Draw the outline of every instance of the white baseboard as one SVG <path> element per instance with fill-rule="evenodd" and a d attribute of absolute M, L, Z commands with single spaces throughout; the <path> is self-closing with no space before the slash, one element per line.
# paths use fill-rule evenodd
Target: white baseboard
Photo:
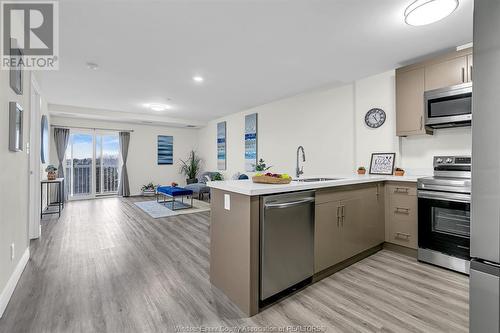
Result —
<path fill-rule="evenodd" d="M 25 251 L 23 255 L 15 268 L 15 269 L 8 281 L 5 287 L 2 291 L 0 295 L 0 318 L 2 317 L 5 310 L 8 304 L 13 293 L 25 267 L 28 262 L 30 255 L 29 246 Z"/>

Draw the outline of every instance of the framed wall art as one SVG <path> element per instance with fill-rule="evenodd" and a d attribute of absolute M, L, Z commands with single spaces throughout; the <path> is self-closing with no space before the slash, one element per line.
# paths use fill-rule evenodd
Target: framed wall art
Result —
<path fill-rule="evenodd" d="M 395 153 L 372 153 L 369 173 L 377 175 L 392 175 L 394 171 Z"/>
<path fill-rule="evenodd" d="M 22 65 L 20 61 L 22 58 L 22 52 L 17 46 L 17 42 L 15 39 L 11 39 L 10 57 L 15 64 L 19 65 L 10 67 L 9 76 L 10 86 L 16 94 L 21 95 L 23 94 L 23 69 Z"/>
<path fill-rule="evenodd" d="M 244 137 L 245 143 L 245 171 L 250 172 L 255 171 L 255 167 L 257 163 L 257 113 L 253 113 L 255 114 L 250 114 L 245 116 L 245 139 Z"/>
<path fill-rule="evenodd" d="M 18 152 L 23 150 L 23 110 L 21 106 L 16 102 L 9 102 L 9 150 L 14 152 Z"/>
<path fill-rule="evenodd" d="M 49 159 L 48 153 L 49 149 L 49 129 L 48 120 L 46 115 L 42 115 L 41 120 L 41 142 L 40 149 L 41 163 L 46 164 L 44 163 L 48 163 Z"/>
<path fill-rule="evenodd" d="M 226 170 L 226 122 L 221 122 L 217 124 L 217 162 L 218 170 Z"/>
<path fill-rule="evenodd" d="M 157 161 L 158 165 L 172 165 L 173 163 L 173 136 L 169 136 L 159 135 L 157 139 Z"/>

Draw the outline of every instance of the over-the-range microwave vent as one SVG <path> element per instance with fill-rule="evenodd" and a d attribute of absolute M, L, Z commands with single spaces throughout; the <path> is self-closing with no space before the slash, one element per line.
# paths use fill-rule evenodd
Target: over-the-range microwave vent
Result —
<path fill-rule="evenodd" d="M 438 124 L 434 124 L 428 125 L 426 127 L 434 129 L 450 128 L 457 127 L 467 127 L 471 126 L 471 122 L 469 119 L 468 121 L 452 122 Z"/>

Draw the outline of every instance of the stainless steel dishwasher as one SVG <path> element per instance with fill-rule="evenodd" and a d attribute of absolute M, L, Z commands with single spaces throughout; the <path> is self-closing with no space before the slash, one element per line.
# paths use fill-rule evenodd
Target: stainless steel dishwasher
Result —
<path fill-rule="evenodd" d="M 260 242 L 260 298 L 262 302 L 275 300 L 297 287 L 309 283 L 312 277 L 314 268 L 314 219 L 315 191 L 310 191 L 265 196 L 261 197 Z"/>

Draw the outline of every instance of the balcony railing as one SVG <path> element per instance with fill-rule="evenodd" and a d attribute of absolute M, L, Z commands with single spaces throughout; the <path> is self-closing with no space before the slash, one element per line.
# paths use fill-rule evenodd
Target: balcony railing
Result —
<path fill-rule="evenodd" d="M 96 194 L 103 193 L 112 193 L 118 191 L 119 177 L 118 172 L 119 171 L 117 166 L 102 166 L 102 177 L 103 175 L 102 184 L 102 191 L 101 188 L 101 168 L 97 167 L 96 170 Z"/>
<path fill-rule="evenodd" d="M 93 179 L 92 174 L 92 166 L 91 161 L 74 159 L 73 162 L 73 166 L 71 166 L 71 160 L 67 160 L 66 171 L 65 170 L 66 177 L 70 179 L 67 186 L 71 187 L 70 195 L 75 196 L 90 195 L 92 192 L 92 183 Z M 118 189 L 119 179 L 119 167 L 116 165 L 105 165 L 101 168 L 99 164 L 96 167 L 96 194 L 101 194 L 116 193 Z"/>

